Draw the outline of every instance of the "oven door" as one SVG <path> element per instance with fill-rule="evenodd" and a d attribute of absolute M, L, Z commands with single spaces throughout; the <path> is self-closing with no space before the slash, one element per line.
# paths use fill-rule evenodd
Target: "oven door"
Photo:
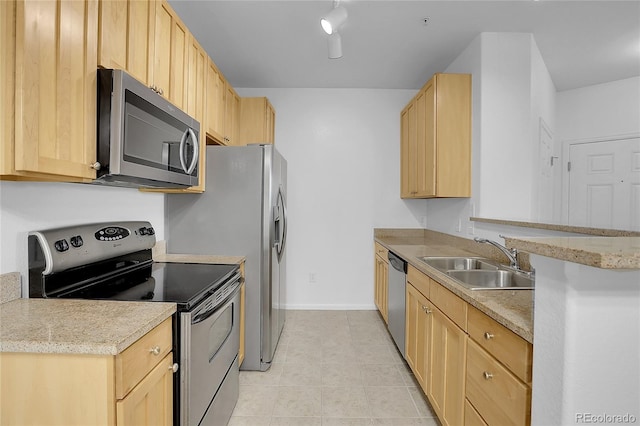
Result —
<path fill-rule="evenodd" d="M 232 398 L 216 393 L 224 393 L 229 387 L 219 388 L 232 365 L 238 354 L 239 346 L 240 303 L 239 282 L 231 283 L 232 291 L 223 301 L 215 303 L 215 293 L 191 311 L 181 313 L 182 345 L 181 365 L 182 369 L 180 414 L 181 424 L 186 426 L 199 425 L 214 397 L 232 401 L 234 403 L 227 409 L 229 417 L 237 399 L 237 394 Z"/>

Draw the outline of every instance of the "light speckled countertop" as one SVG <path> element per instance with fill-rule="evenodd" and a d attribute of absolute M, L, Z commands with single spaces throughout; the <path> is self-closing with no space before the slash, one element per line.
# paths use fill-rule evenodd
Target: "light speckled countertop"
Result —
<path fill-rule="evenodd" d="M 54 299 L 15 299 L 14 281 L 20 282 L 18 273 L 2 275 L 3 292 L 11 293 L 6 298 L 8 302 L 0 304 L 0 352 L 61 353 L 76 354 L 117 355 L 145 334 L 176 312 L 176 303 Z M 242 256 L 197 255 L 185 254 L 167 254 L 165 241 L 159 241 L 153 249 L 154 261 L 161 262 L 227 264 L 240 264 L 246 259 Z"/>
<path fill-rule="evenodd" d="M 470 217 L 471 222 L 472 221 L 528 228 L 541 229 L 556 231 L 582 234 L 586 234 L 594 236 L 615 237 L 626 237 L 631 236 L 640 237 L 640 232 L 636 231 L 623 230 L 599 228 L 550 223 L 530 222 L 516 220 L 498 219 L 474 217 Z"/>
<path fill-rule="evenodd" d="M 166 241 L 162 240 L 156 242 L 152 252 L 153 258 L 155 262 L 192 263 L 215 264 L 239 264 L 246 260 L 244 256 L 207 255 L 187 254 L 178 254 L 166 253 Z"/>
<path fill-rule="evenodd" d="M 378 242 L 398 255 L 410 264 L 436 281 L 471 305 L 475 307 L 529 342 L 533 343 L 533 290 L 470 290 L 459 284 L 444 273 L 427 265 L 418 258 L 424 256 L 480 256 L 491 257 L 486 250 L 486 245 L 478 245 L 472 241 L 436 232 L 425 230 L 418 230 L 425 235 L 411 235 L 409 230 L 402 230 L 396 233 L 392 230 L 375 230 L 374 239 Z"/>
<path fill-rule="evenodd" d="M 56 353 L 73 354 L 117 355 L 137 340 L 176 312 L 176 303 L 103 301 L 88 300 L 52 299 L 17 299 L 0 305 L 0 352 Z"/>
<path fill-rule="evenodd" d="M 640 269 L 640 237 L 538 237 L 522 238 L 505 238 L 505 245 L 530 253 L 605 269 Z"/>

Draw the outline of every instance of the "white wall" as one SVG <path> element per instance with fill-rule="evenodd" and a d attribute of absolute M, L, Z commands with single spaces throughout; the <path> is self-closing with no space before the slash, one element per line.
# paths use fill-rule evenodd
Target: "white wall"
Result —
<path fill-rule="evenodd" d="M 576 142 L 582 142 L 624 139 L 628 137 L 638 137 L 640 133 L 640 76 L 561 92 L 557 92 L 557 134 L 556 155 L 564 166 L 569 159 L 569 144 Z M 556 189 L 554 204 L 554 220 L 559 223 L 567 220 L 568 174 L 565 167 L 557 169 L 554 178 L 554 185 Z"/>
<path fill-rule="evenodd" d="M 120 188 L 68 183 L 20 182 L 0 181 L 0 273 L 18 271 L 22 274 L 23 286 L 23 294 L 28 294 L 27 235 L 30 231 L 94 222 L 128 220 L 145 220 L 150 222 L 157 231 L 156 236 L 158 240 L 164 239 L 164 194 L 144 193 L 132 188 Z"/>
<path fill-rule="evenodd" d="M 611 136 L 634 134 L 640 133 L 640 76 L 631 78 L 557 93 L 557 127 L 558 139 L 562 141 L 590 139 Z"/>
<path fill-rule="evenodd" d="M 237 89 L 240 96 L 267 96 L 276 110 L 275 145 L 288 161 L 288 200 L 289 222 L 287 256 L 287 307 L 292 308 L 328 308 L 332 309 L 373 308 L 373 227 L 419 227 L 426 213 L 424 200 L 401 200 L 399 196 L 400 184 L 399 157 L 400 111 L 417 91 L 409 90 L 325 89 L 248 89 Z M 316 273 L 316 283 L 309 283 L 309 273 Z"/>

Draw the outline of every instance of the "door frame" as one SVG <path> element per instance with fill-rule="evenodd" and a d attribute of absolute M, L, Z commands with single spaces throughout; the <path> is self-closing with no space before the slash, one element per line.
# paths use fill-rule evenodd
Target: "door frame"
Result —
<path fill-rule="evenodd" d="M 561 209 L 561 222 L 565 224 L 569 225 L 569 194 L 570 190 L 569 185 L 569 171 L 567 170 L 567 166 L 569 159 L 571 145 L 584 144 L 602 142 L 609 142 L 628 139 L 640 138 L 640 133 L 636 133 L 622 134 L 579 139 L 563 140 L 562 143 L 562 172 L 561 176 L 562 184 Z"/>

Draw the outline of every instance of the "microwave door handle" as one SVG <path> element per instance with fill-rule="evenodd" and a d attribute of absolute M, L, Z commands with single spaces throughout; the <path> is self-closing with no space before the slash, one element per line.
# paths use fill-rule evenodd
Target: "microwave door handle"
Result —
<path fill-rule="evenodd" d="M 199 153 L 199 146 L 197 138 L 195 134 L 191 128 L 187 128 L 180 141 L 179 155 L 180 161 L 182 168 L 186 174 L 190 175 L 196 167 L 198 161 Z M 185 152 L 186 140 L 190 136 L 193 142 L 194 150 L 194 154 L 191 162 L 188 168 L 185 163 Z"/>
<path fill-rule="evenodd" d="M 186 140 L 189 135 L 189 130 L 191 129 L 187 129 L 183 134 L 180 141 L 179 150 L 179 158 L 181 166 L 184 172 L 187 173 L 187 167 L 185 163 L 185 154 L 184 149 L 186 142 Z"/>
<path fill-rule="evenodd" d="M 187 174 L 191 175 L 191 174 L 194 170 L 198 162 L 199 158 L 199 143 L 194 131 L 190 128 L 188 128 L 188 132 L 190 135 L 193 142 L 194 151 L 193 152 L 193 157 L 190 165 L 187 171 Z"/>

